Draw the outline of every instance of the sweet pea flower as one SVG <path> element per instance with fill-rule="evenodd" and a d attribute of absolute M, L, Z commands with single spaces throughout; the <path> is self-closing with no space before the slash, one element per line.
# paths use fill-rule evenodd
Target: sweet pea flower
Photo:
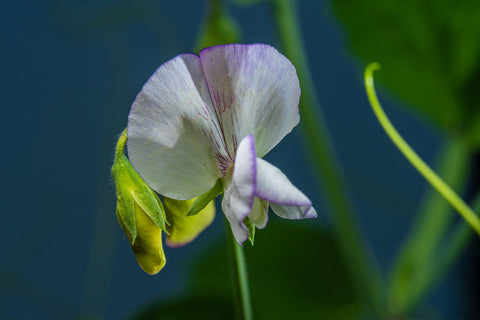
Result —
<path fill-rule="evenodd" d="M 205 194 L 220 182 L 223 189 L 222 209 L 229 222 L 236 241 L 241 245 L 249 236 L 249 226 L 252 222 L 259 230 L 267 225 L 269 208 L 281 218 L 292 219 L 312 218 L 317 216 L 310 200 L 277 168 L 261 158 L 283 139 L 299 122 L 298 108 L 300 89 L 295 69 L 288 59 L 271 46 L 260 44 L 245 45 L 233 44 L 204 48 L 199 55 L 182 54 L 161 65 L 146 83 L 134 101 L 128 119 L 128 156 L 134 168 L 149 186 L 164 197 L 180 200 L 191 199 Z"/>

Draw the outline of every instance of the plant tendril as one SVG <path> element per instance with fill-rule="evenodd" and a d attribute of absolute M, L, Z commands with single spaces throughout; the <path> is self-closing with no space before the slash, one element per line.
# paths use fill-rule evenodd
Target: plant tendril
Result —
<path fill-rule="evenodd" d="M 473 210 L 430 168 L 417 154 L 400 135 L 394 127 L 383 110 L 378 100 L 375 90 L 373 78 L 373 72 L 380 69 L 380 63 L 370 63 L 365 70 L 364 77 L 366 91 L 369 101 L 377 119 L 391 140 L 407 159 L 423 176 L 458 212 L 475 231 L 480 235 L 480 220 Z"/>

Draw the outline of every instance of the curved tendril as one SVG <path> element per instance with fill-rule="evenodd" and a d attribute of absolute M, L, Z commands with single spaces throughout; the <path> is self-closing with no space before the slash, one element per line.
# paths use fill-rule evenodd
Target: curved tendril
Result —
<path fill-rule="evenodd" d="M 367 95 L 372 108 L 379 122 L 391 140 L 407 159 L 440 194 L 450 203 L 475 231 L 480 235 L 480 220 L 476 213 L 426 164 L 399 134 L 394 127 L 383 110 L 378 100 L 375 90 L 373 78 L 373 72 L 380 69 L 380 64 L 376 63 L 370 63 L 365 70 L 364 77 Z"/>

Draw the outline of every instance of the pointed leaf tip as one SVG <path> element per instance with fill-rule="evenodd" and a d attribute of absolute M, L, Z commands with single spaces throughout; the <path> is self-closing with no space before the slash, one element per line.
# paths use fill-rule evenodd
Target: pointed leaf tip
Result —
<path fill-rule="evenodd" d="M 209 190 L 209 191 L 195 199 L 192 204 L 186 216 L 192 216 L 197 214 L 201 211 L 212 201 L 220 194 L 223 192 L 223 184 L 220 179 L 218 179 L 212 189 Z"/>

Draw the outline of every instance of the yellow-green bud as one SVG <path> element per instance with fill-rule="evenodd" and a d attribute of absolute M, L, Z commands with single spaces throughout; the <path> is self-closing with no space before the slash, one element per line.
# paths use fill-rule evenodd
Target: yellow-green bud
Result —
<path fill-rule="evenodd" d="M 164 208 L 156 193 L 146 184 L 135 170 L 128 159 L 125 155 L 124 150 L 125 144 L 127 140 L 127 129 L 125 129 L 120 136 L 117 143 L 114 161 L 112 168 L 112 175 L 115 183 L 117 196 L 117 204 L 116 211 L 117 219 L 121 227 L 128 238 L 133 251 L 140 266 L 145 272 L 153 275 L 157 273 L 162 269 L 166 262 L 162 244 L 162 230 L 166 232 L 166 220 Z"/>

